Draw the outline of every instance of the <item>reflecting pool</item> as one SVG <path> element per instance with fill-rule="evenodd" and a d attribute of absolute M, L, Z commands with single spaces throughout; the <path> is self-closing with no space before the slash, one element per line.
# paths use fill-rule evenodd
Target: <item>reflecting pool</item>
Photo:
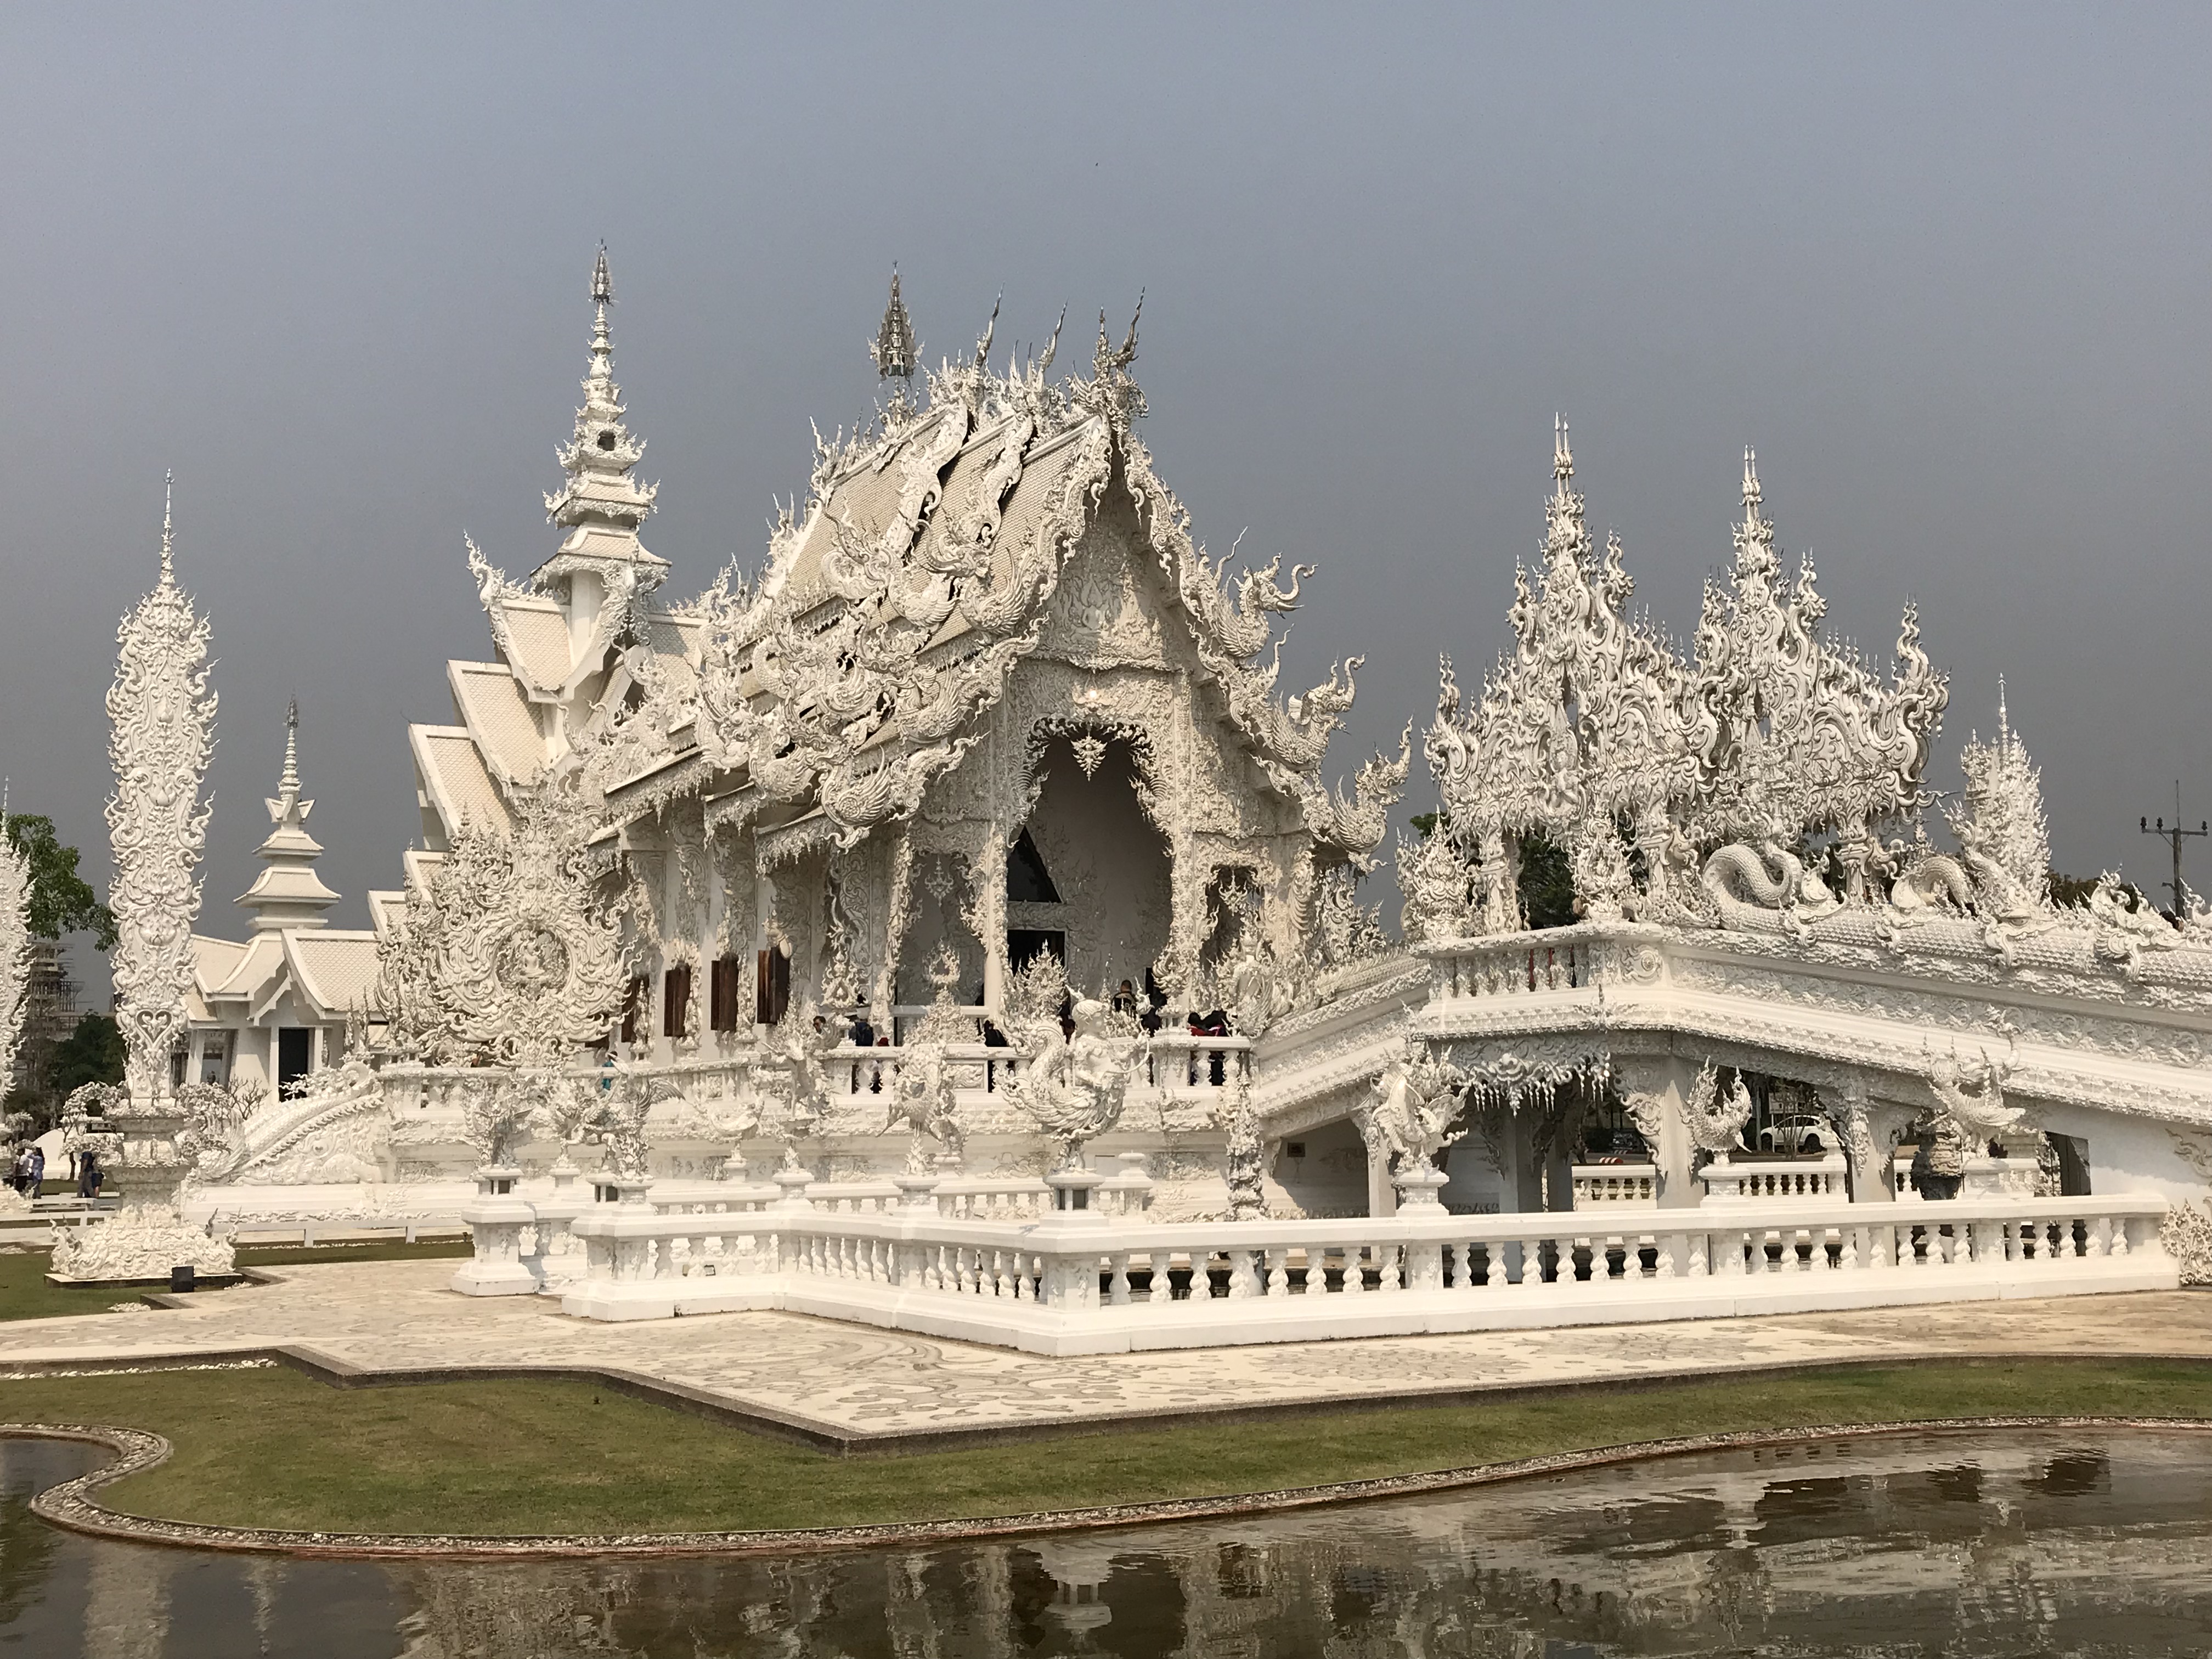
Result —
<path fill-rule="evenodd" d="M 301 1563 L 97 1543 L 45 1528 L 27 1512 L 30 1493 L 92 1466 L 98 1451 L 60 1443 L 0 1442 L 0 1654 L 102 1659 L 267 1655 L 283 1659 L 556 1659 L 587 1655 L 963 1658 L 1064 1655 L 1261 1656 L 1492 1656 L 1545 1659 L 1640 1654 L 2201 1656 L 2212 1649 L 2212 1434 L 2074 1431 L 1899 1436 L 1665 1460 L 1448 1496 L 1274 1517 L 1020 1540 L 981 1546 L 779 1559 L 546 1565 Z"/>

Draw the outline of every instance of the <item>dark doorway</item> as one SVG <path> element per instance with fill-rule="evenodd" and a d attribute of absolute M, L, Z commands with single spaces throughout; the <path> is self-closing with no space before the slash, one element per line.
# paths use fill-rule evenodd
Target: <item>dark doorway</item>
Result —
<path fill-rule="evenodd" d="M 310 1028 L 283 1027 L 277 1030 L 277 1082 L 279 1097 L 289 1095 L 294 1085 L 309 1074 L 312 1064 L 313 1031 Z"/>
<path fill-rule="evenodd" d="M 1010 902 L 1059 903 L 1062 901 L 1029 830 L 1024 827 L 1008 854 L 1006 875 L 1006 896 Z"/>

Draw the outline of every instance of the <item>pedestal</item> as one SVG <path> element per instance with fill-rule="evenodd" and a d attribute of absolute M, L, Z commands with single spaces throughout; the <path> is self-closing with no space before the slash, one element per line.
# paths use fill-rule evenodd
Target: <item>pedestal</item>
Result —
<path fill-rule="evenodd" d="M 1437 1213 L 1443 1210 L 1438 1193 L 1449 1179 L 1446 1173 L 1430 1165 L 1424 1165 L 1394 1176 L 1394 1183 L 1397 1190 L 1400 1213 Z"/>
<path fill-rule="evenodd" d="M 565 1158 L 551 1170 L 555 1189 L 550 1198 L 529 1202 L 536 1224 L 536 1251 L 524 1261 L 535 1278 L 540 1294 L 557 1295 L 585 1277 L 586 1256 L 569 1225 L 590 1207 L 590 1198 L 577 1184 L 580 1171 Z"/>
<path fill-rule="evenodd" d="M 901 1192 L 897 1207 L 901 1213 L 934 1214 L 938 1208 L 935 1192 L 939 1177 L 933 1174 L 899 1173 L 890 1177 Z"/>
<path fill-rule="evenodd" d="M 806 1195 L 806 1188 L 812 1180 L 811 1173 L 803 1167 L 793 1166 L 778 1170 L 770 1179 L 781 1190 L 779 1198 L 773 1201 L 773 1208 L 784 1212 L 811 1210 L 812 1206 Z"/>
<path fill-rule="evenodd" d="M 1107 1218 L 1093 1204 L 1093 1195 L 1106 1178 L 1088 1167 L 1073 1167 L 1049 1173 L 1044 1179 L 1054 1193 L 1053 1219 L 1060 1222 L 1077 1220 L 1095 1221 L 1102 1225 Z"/>
<path fill-rule="evenodd" d="M 520 1257 L 520 1238 L 523 1229 L 536 1221 L 532 1206 L 514 1193 L 521 1171 L 511 1166 L 483 1166 L 477 1171 L 477 1197 L 460 1215 L 471 1231 L 474 1257 L 454 1273 L 449 1287 L 460 1293 L 478 1296 L 530 1295 L 538 1290 L 539 1280 Z"/>

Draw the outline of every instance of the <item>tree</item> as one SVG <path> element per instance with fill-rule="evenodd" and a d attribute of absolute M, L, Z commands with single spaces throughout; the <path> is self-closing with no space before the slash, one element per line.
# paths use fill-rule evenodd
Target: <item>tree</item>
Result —
<path fill-rule="evenodd" d="M 117 1023 L 111 1015 L 88 1012 L 80 1018 L 70 1036 L 57 1044 L 48 1064 L 46 1081 L 49 1093 L 56 1101 L 64 1101 L 73 1091 L 88 1082 L 120 1083 L 124 1079 L 126 1049 Z"/>
<path fill-rule="evenodd" d="M 1538 929 L 1571 925 L 1578 920 L 1573 883 L 1567 851 L 1539 830 L 1520 840 L 1519 892 L 1528 927 Z"/>
<path fill-rule="evenodd" d="M 78 872 L 79 851 L 59 842 L 52 820 L 44 815 L 9 815 L 4 822 L 9 842 L 27 857 L 31 878 L 31 894 L 28 905 L 28 932 L 34 937 L 57 941 L 66 933 L 82 931 L 93 933 L 96 948 L 105 951 L 115 944 L 118 933 L 113 915 Z"/>

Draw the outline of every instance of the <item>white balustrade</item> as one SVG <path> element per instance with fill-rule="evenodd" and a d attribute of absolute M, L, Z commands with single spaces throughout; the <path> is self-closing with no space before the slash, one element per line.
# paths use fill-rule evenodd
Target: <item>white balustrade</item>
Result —
<path fill-rule="evenodd" d="M 1596 1206 L 1620 1206 L 1656 1207 L 1657 1173 L 1656 1166 L 1649 1164 L 1571 1165 L 1574 1209 L 1583 1210 Z"/>
<path fill-rule="evenodd" d="M 958 1182 L 902 1208 L 844 1211 L 763 1194 L 754 1207 L 663 1213 L 645 1204 L 597 1206 L 569 1227 L 587 1245 L 588 1276 L 562 1299 L 566 1312 L 606 1320 L 775 1307 L 1048 1353 L 1076 1353 L 1487 1328 L 1635 1322 L 2174 1287 L 2179 1274 L 2158 1239 L 2166 1200 L 2156 1196 L 1853 1204 L 1826 1199 L 1676 1211 L 1600 1205 L 1593 1212 L 1464 1217 L 1438 1211 L 1367 1219 L 1161 1223 L 1094 1207 L 1000 1220 L 945 1213 L 947 1202 L 974 1202 L 983 1182 Z"/>
<path fill-rule="evenodd" d="M 1455 998 L 1496 998 L 1590 989 L 1595 983 L 1593 935 L 1584 935 L 1581 930 L 1559 929 L 1478 941 L 1456 942 L 1425 951 L 1432 960 L 1435 990 L 1439 996 Z"/>
<path fill-rule="evenodd" d="M 1723 1158 L 1707 1164 L 1698 1174 L 1706 1190 L 1706 1202 L 1717 1204 L 1765 1203 L 1844 1199 L 1847 1191 L 1846 1161 L 1841 1151 L 1814 1158 L 1744 1159 Z"/>

